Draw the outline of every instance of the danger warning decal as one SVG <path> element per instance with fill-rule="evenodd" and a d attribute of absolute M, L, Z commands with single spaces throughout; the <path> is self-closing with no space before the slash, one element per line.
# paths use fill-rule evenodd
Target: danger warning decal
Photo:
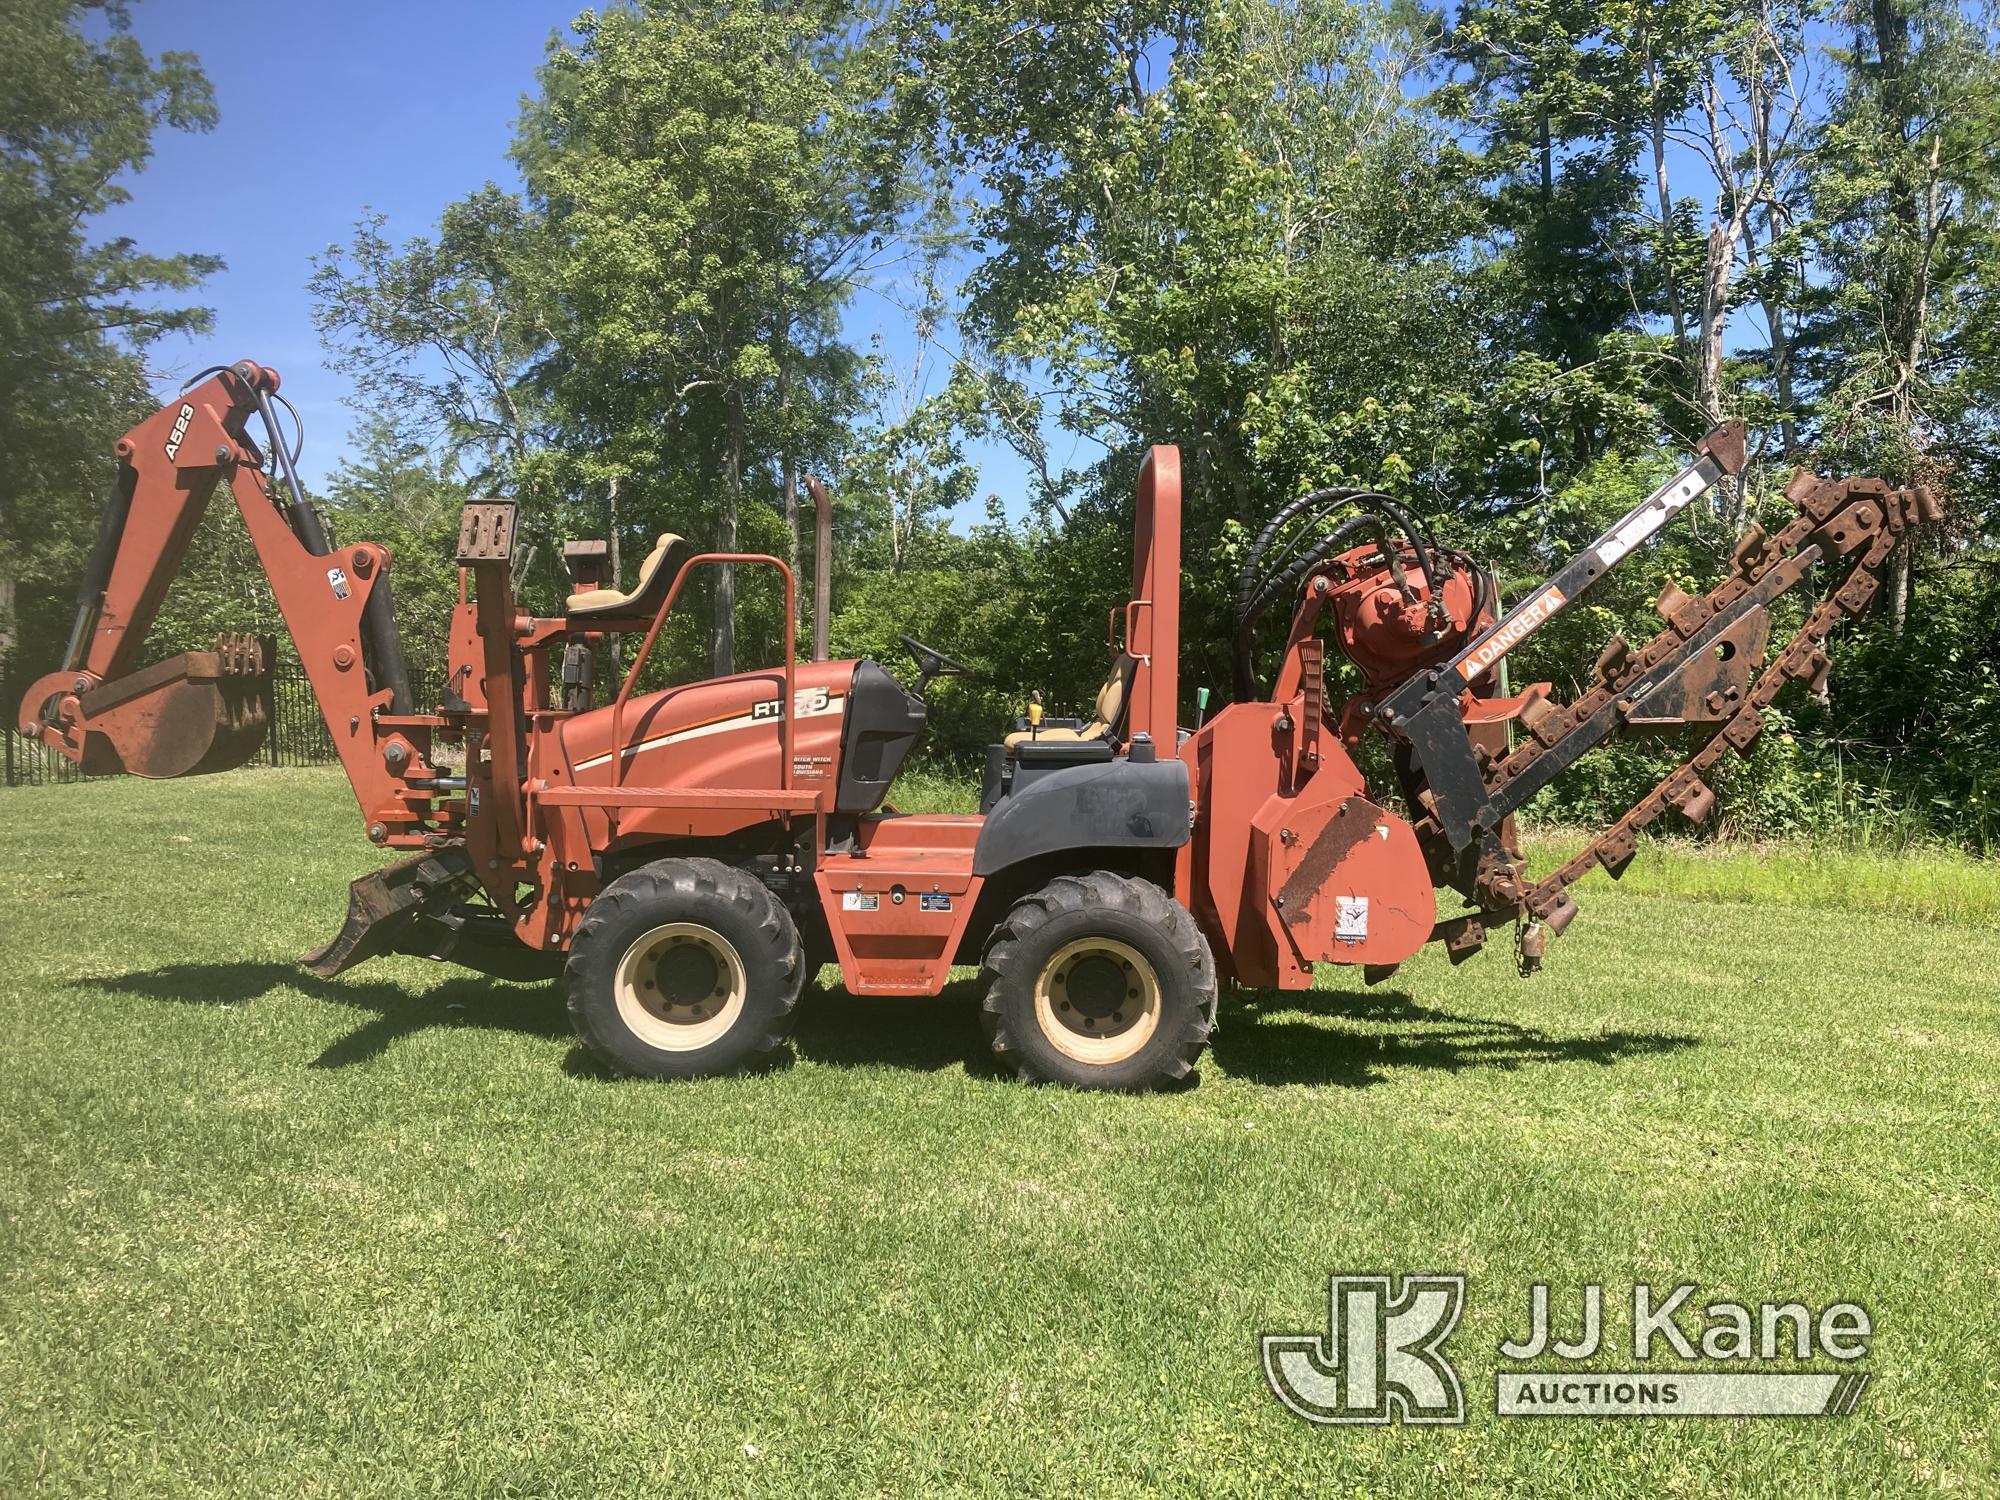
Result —
<path fill-rule="evenodd" d="M 1554 614 L 1566 601 L 1565 596 L 1552 586 L 1522 606 L 1499 626 L 1497 630 L 1460 663 L 1458 669 L 1465 680 L 1470 681 L 1492 666 Z"/>

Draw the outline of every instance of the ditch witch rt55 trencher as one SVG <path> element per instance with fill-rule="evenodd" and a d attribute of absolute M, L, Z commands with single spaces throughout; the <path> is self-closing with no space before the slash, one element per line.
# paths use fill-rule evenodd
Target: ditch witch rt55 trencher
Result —
<path fill-rule="evenodd" d="M 1499 697 L 1500 659 L 1745 459 L 1740 425 L 1709 433 L 1692 464 L 1504 613 L 1491 574 L 1370 491 L 1320 490 L 1288 505 L 1252 545 L 1238 584 L 1235 701 L 1189 733 L 1179 727 L 1180 478 L 1177 449 L 1152 448 L 1138 481 L 1131 597 L 1110 616 L 1108 672 L 1089 721 L 1044 719 L 1037 704 L 989 753 L 979 816 L 904 814 L 884 799 L 925 724 L 925 688 L 960 664 L 906 636 L 920 673 L 907 688 L 874 660 L 796 660 L 764 670 L 639 692 L 640 672 L 692 574 L 721 564 L 773 569 L 795 621 L 794 575 L 774 556 L 711 552 L 663 535 L 627 592 L 596 576 L 589 546 L 562 615 L 536 618 L 515 605 L 513 505 L 466 506 L 444 702 L 414 706 L 390 599 L 391 555 L 367 540 L 335 545 L 299 487 L 273 414 L 278 374 L 247 361 L 214 372 L 117 443 L 118 483 L 92 554 L 64 667 L 34 684 L 21 707 L 21 729 L 85 768 L 167 778 L 242 765 L 263 737 L 275 643 L 243 636 L 135 670 L 149 626 L 215 486 L 228 484 L 269 579 L 374 843 L 411 854 L 353 883 L 346 926 L 305 963 L 327 977 L 381 952 L 426 955 L 512 978 L 562 974 L 577 1034 L 612 1069 L 651 1076 L 697 1076 L 749 1067 L 782 1047 L 807 970 L 834 960 L 855 994 L 937 994 L 955 963 L 983 965 L 983 1023 L 1001 1064 L 1025 1078 L 1129 1089 L 1186 1076 L 1211 1033 L 1220 984 L 1304 989 L 1318 964 L 1361 966 L 1375 980 L 1434 940 L 1459 961 L 1512 921 L 1524 969 L 1576 914 L 1567 888 L 1594 867 L 1620 873 L 1642 828 L 1669 807 L 1700 821 L 1714 803 L 1704 778 L 1726 753 L 1748 751 L 1786 683 L 1823 681 L 1827 633 L 1868 606 L 1899 533 L 1938 512 L 1928 492 L 1796 474 L 1789 523 L 1743 536 L 1727 579 L 1704 597 L 1662 592 L 1663 628 L 1643 647 L 1612 639 L 1584 696 L 1559 706 L 1542 683 Z M 1622 733 L 1690 733 L 1695 753 L 1624 817 L 1546 879 L 1531 879 L 1512 837 L 1511 814 L 1581 755 Z M 1349 752 L 1371 728 L 1389 739 L 1403 813 L 1374 798 Z M 1265 690 L 1251 652 L 1258 621 L 1274 605 L 1292 612 L 1274 682 Z M 1797 633 L 1773 651 L 1772 602 L 1825 568 Z M 622 679 L 595 693 L 591 666 L 614 634 L 639 642 Z M 1338 706 L 1328 696 L 1327 639 L 1360 671 L 1365 690 Z"/>

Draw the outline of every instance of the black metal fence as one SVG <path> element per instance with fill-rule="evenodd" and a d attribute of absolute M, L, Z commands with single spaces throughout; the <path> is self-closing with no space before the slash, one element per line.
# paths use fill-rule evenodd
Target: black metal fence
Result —
<path fill-rule="evenodd" d="M 274 672 L 270 730 L 263 746 L 250 765 L 309 766 L 336 764 L 338 759 L 308 678 L 297 662 L 281 660 Z M 4 733 L 5 787 L 69 784 L 106 778 L 86 776 L 73 764 L 38 741 L 16 734 L 12 720 L 18 702 L 11 687 L 0 686 L 0 711 L 8 715 Z M 413 697 L 418 705 L 434 705 L 439 699 L 443 682 L 437 677 L 413 672 Z"/>

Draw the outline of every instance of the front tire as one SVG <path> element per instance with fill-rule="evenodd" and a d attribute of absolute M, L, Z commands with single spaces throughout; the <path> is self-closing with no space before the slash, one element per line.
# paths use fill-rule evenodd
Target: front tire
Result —
<path fill-rule="evenodd" d="M 800 939 L 791 917 L 761 881 L 711 859 L 668 859 L 650 863 L 617 879 L 593 900 L 578 928 L 565 970 L 569 1012 L 577 1037 L 594 1056 L 616 1073 L 657 1078 L 687 1078 L 740 1072 L 765 1063 L 784 1046 L 805 974 Z"/>
<path fill-rule="evenodd" d="M 987 944 L 982 975 L 988 986 L 981 1017 L 996 1060 L 1024 1081 L 1058 1083 L 1085 1089 L 1135 1091 L 1185 1079 L 1206 1044 L 1214 1024 L 1217 982 L 1211 949 L 1189 912 L 1153 883 L 1107 872 L 1058 878 L 1016 903 Z"/>

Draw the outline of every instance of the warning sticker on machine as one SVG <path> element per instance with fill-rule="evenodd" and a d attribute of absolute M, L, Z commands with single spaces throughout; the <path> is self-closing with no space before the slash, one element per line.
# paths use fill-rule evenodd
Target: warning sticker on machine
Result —
<path fill-rule="evenodd" d="M 952 908 L 952 900 L 948 894 L 934 892 L 922 894 L 920 898 L 920 910 L 927 912 L 949 912 Z"/>
<path fill-rule="evenodd" d="M 842 894 L 842 909 L 849 911 L 879 911 L 879 894 L 870 892 L 850 891 Z"/>
<path fill-rule="evenodd" d="M 1468 682 L 1493 665 L 1555 613 L 1566 601 L 1566 597 L 1551 585 L 1503 621 L 1497 631 L 1476 648 L 1457 667 L 1461 674 Z"/>
<path fill-rule="evenodd" d="M 1336 900 L 1336 921 L 1334 937 L 1336 941 L 1357 942 L 1365 940 L 1368 936 L 1369 918 L 1369 898 L 1364 896 L 1338 896 Z"/>

